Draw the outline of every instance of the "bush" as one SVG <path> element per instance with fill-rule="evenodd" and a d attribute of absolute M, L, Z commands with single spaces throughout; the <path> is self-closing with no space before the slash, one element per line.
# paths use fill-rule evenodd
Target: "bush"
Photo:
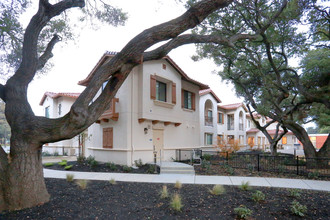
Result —
<path fill-rule="evenodd" d="M 213 190 L 209 189 L 209 192 L 214 195 L 219 195 L 224 193 L 225 192 L 225 188 L 221 185 L 217 184 L 218 185 L 214 185 L 212 189 Z"/>
<path fill-rule="evenodd" d="M 254 166 L 252 164 L 248 164 L 247 167 L 250 173 L 252 173 L 254 170 Z"/>
<path fill-rule="evenodd" d="M 239 187 L 241 190 L 247 191 L 251 189 L 250 185 L 248 181 L 246 182 L 243 181 Z"/>
<path fill-rule="evenodd" d="M 239 217 L 238 218 L 242 219 L 246 219 L 246 218 L 251 216 L 253 211 L 247 208 L 246 206 L 242 205 L 240 207 L 234 208 L 234 210 L 235 214 Z"/>
<path fill-rule="evenodd" d="M 252 200 L 254 200 L 256 202 L 264 201 L 265 199 L 265 194 L 262 192 L 258 190 L 253 194 L 252 195 Z"/>
<path fill-rule="evenodd" d="M 67 182 L 73 182 L 74 178 L 74 175 L 72 174 L 66 174 L 66 178 Z"/>
<path fill-rule="evenodd" d="M 301 194 L 300 195 L 300 190 L 298 189 L 291 189 L 287 190 L 289 191 L 289 196 L 292 197 L 296 198 L 300 198 Z"/>
<path fill-rule="evenodd" d="M 135 166 L 140 168 L 141 167 L 143 166 L 142 160 L 140 158 L 139 160 L 135 160 L 134 162 Z"/>
<path fill-rule="evenodd" d="M 308 178 L 311 179 L 318 179 L 320 175 L 321 174 L 317 171 L 312 172 L 308 173 Z"/>
<path fill-rule="evenodd" d="M 206 171 L 209 171 L 211 167 L 211 162 L 206 160 L 207 159 L 203 159 L 202 162 L 201 167 L 204 169 L 206 169 Z"/>
<path fill-rule="evenodd" d="M 150 174 L 156 173 L 155 172 L 155 166 L 154 165 L 150 165 L 149 163 L 148 168 L 146 172 Z"/>
<path fill-rule="evenodd" d="M 76 183 L 82 190 L 85 190 L 87 187 L 88 181 L 84 179 L 79 179 L 81 180 L 77 180 Z"/>
<path fill-rule="evenodd" d="M 293 214 L 298 216 L 302 217 L 306 214 L 307 210 L 307 207 L 306 206 L 299 203 L 298 201 L 294 200 L 291 204 L 291 205 L 290 209 Z"/>
<path fill-rule="evenodd" d="M 66 170 L 70 170 L 71 169 L 73 165 L 68 165 L 63 168 Z"/>
<path fill-rule="evenodd" d="M 110 168 L 110 170 L 115 171 L 113 170 L 117 170 L 117 167 L 114 163 L 110 162 L 111 163 L 106 163 L 106 166 Z"/>
<path fill-rule="evenodd" d="M 182 187 L 182 183 L 181 182 L 177 180 L 174 186 L 174 188 L 179 189 L 183 188 Z"/>
<path fill-rule="evenodd" d="M 61 161 L 63 162 L 59 162 L 58 165 L 63 166 L 67 166 L 67 161 Z"/>
<path fill-rule="evenodd" d="M 181 198 L 179 194 L 175 193 L 172 198 L 170 205 L 170 207 L 176 211 L 181 211 L 181 209 L 183 206 L 181 200 Z"/>
<path fill-rule="evenodd" d="M 167 197 L 169 196 L 168 193 L 167 187 L 165 184 L 162 188 L 162 191 L 161 189 L 160 195 L 161 199 L 169 198 Z"/>
<path fill-rule="evenodd" d="M 123 167 L 123 171 L 128 173 L 132 171 L 132 168 L 128 166 L 124 165 Z"/>
<path fill-rule="evenodd" d="M 234 175 L 235 171 L 234 170 L 231 166 L 227 165 L 224 166 L 227 173 L 231 175 Z"/>
<path fill-rule="evenodd" d="M 77 162 L 80 164 L 82 164 L 86 159 L 87 158 L 81 155 L 80 154 L 77 158 Z"/>
<path fill-rule="evenodd" d="M 44 166 L 46 167 L 50 167 L 54 165 L 54 163 L 50 163 L 52 162 L 48 163 L 45 163 Z"/>
<path fill-rule="evenodd" d="M 203 156 L 203 160 L 210 161 L 211 159 L 211 155 L 209 154 L 204 154 Z"/>

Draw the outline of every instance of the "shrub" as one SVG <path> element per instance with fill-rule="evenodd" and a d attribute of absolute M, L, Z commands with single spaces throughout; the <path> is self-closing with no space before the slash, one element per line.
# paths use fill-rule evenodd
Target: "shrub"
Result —
<path fill-rule="evenodd" d="M 227 165 L 225 165 L 225 169 L 228 174 L 233 175 L 234 175 L 235 171 L 234 170 L 231 166 Z"/>
<path fill-rule="evenodd" d="M 135 166 L 140 168 L 141 167 L 143 166 L 142 160 L 140 158 L 139 160 L 135 160 L 134 162 Z"/>
<path fill-rule="evenodd" d="M 254 166 L 252 164 L 248 164 L 247 167 L 250 173 L 252 173 L 254 170 Z"/>
<path fill-rule="evenodd" d="M 209 154 L 204 154 L 203 156 L 203 160 L 210 161 L 211 159 L 211 155 Z"/>
<path fill-rule="evenodd" d="M 161 199 L 169 198 L 167 197 L 169 196 L 168 193 L 167 187 L 165 184 L 162 188 L 162 191 L 161 189 L 160 195 Z"/>
<path fill-rule="evenodd" d="M 70 170 L 71 169 L 73 165 L 68 165 L 63 168 L 66 170 Z"/>
<path fill-rule="evenodd" d="M 82 164 L 86 159 L 87 158 L 81 155 L 80 154 L 77 158 L 77 162 L 80 164 Z"/>
<path fill-rule="evenodd" d="M 224 193 L 225 192 L 225 188 L 221 185 L 217 184 L 218 185 L 214 185 L 212 189 L 213 190 L 209 189 L 209 192 L 214 195 L 219 195 Z"/>
<path fill-rule="evenodd" d="M 301 194 L 300 195 L 300 190 L 298 189 L 291 189 L 287 190 L 289 191 L 289 196 L 292 197 L 296 198 L 300 198 Z"/>
<path fill-rule="evenodd" d="M 63 166 L 67 166 L 67 162 L 65 161 L 61 161 L 63 162 L 59 162 L 58 165 Z"/>
<path fill-rule="evenodd" d="M 170 205 L 170 207 L 176 211 L 181 211 L 181 209 L 183 206 L 181 200 L 181 198 L 179 194 L 175 193 L 172 198 Z"/>
<path fill-rule="evenodd" d="M 76 183 L 82 190 L 85 190 L 87 187 L 88 181 L 84 179 L 79 179 L 81 180 L 77 180 Z"/>
<path fill-rule="evenodd" d="M 97 167 L 98 163 L 96 160 L 94 160 L 89 163 L 89 164 L 91 168 L 93 168 Z"/>
<path fill-rule="evenodd" d="M 149 163 L 148 168 L 146 172 L 150 174 L 156 173 L 155 172 L 155 166 L 154 165 L 150 165 Z"/>
<path fill-rule="evenodd" d="M 124 165 L 123 167 L 123 171 L 128 173 L 132 171 L 132 168 L 128 166 Z"/>
<path fill-rule="evenodd" d="M 106 163 L 106 166 L 110 168 L 110 170 L 115 171 L 113 170 L 117 170 L 117 167 L 114 163 L 110 162 L 111 163 Z"/>
<path fill-rule="evenodd" d="M 312 172 L 308 173 L 308 178 L 311 179 L 318 179 L 320 175 L 321 174 L 317 171 Z"/>
<path fill-rule="evenodd" d="M 252 194 L 252 200 L 254 200 L 256 202 L 264 201 L 265 199 L 265 194 L 262 192 L 258 190 L 256 192 Z"/>
<path fill-rule="evenodd" d="M 248 209 L 246 206 L 242 205 L 240 207 L 234 208 L 234 210 L 235 214 L 239 217 L 238 218 L 242 219 L 246 219 L 248 217 L 252 215 L 252 210 Z"/>
<path fill-rule="evenodd" d="M 115 179 L 113 178 L 111 179 L 110 179 L 109 183 L 113 185 L 117 184 L 116 183 Z"/>
<path fill-rule="evenodd" d="M 50 163 L 52 162 L 48 163 L 45 163 L 44 166 L 46 167 L 50 167 L 54 165 L 54 163 Z"/>
<path fill-rule="evenodd" d="M 290 209 L 293 214 L 298 216 L 302 217 L 306 214 L 307 210 L 307 207 L 306 206 L 299 203 L 298 201 L 294 200 L 291 204 L 291 205 Z"/>
<path fill-rule="evenodd" d="M 74 178 L 74 175 L 72 174 L 66 174 L 66 178 L 67 182 L 73 182 Z"/>
<path fill-rule="evenodd" d="M 281 165 L 280 164 L 277 168 L 279 173 L 282 174 L 283 174 L 285 170 L 285 166 Z"/>
<path fill-rule="evenodd" d="M 247 191 L 251 189 L 250 185 L 248 181 L 246 182 L 242 181 L 241 185 L 238 187 L 242 190 Z"/>
<path fill-rule="evenodd" d="M 179 189 L 183 188 L 182 187 L 182 183 L 181 182 L 177 180 L 174 186 L 174 188 Z"/>
<path fill-rule="evenodd" d="M 201 167 L 207 170 L 208 172 L 210 170 L 211 166 L 211 162 L 206 160 L 207 159 L 203 159 L 202 162 Z"/>

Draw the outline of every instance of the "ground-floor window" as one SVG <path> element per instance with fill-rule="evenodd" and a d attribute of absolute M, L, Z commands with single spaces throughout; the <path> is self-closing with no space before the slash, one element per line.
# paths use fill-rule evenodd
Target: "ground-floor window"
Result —
<path fill-rule="evenodd" d="M 282 144 L 287 144 L 287 137 L 282 137 Z"/>
<path fill-rule="evenodd" d="M 205 144 L 208 145 L 212 145 L 213 143 L 212 144 L 213 134 L 207 133 L 205 135 Z"/>

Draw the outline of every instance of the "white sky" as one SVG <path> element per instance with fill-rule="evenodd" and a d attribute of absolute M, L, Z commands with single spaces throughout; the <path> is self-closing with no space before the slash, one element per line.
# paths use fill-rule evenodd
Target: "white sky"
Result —
<path fill-rule="evenodd" d="M 114 0 L 113 4 L 117 5 L 127 12 L 129 17 L 125 26 L 119 27 L 115 27 L 105 26 L 96 31 L 85 27 L 81 28 L 80 38 L 74 43 L 72 42 L 68 44 L 58 43 L 53 51 L 54 55 L 52 59 L 54 66 L 47 75 L 36 77 L 29 87 L 28 92 L 28 99 L 36 115 L 43 115 L 41 106 L 38 105 L 45 91 L 58 92 L 80 92 L 85 88 L 77 85 L 78 81 L 84 79 L 89 73 L 104 53 L 106 51 L 120 51 L 130 39 L 145 29 L 174 18 L 182 14 L 185 10 L 183 6 L 179 5 L 173 0 L 169 1 L 153 0 L 141 0 L 137 1 L 131 0 L 122 0 L 118 1 Z M 210 86 L 221 100 L 223 104 L 233 103 L 243 101 L 236 97 L 232 86 L 226 85 L 226 83 L 221 81 L 221 78 L 212 72 L 218 68 L 209 60 L 205 60 L 197 62 L 192 61 L 190 57 L 194 54 L 195 50 L 193 45 L 188 46 L 183 46 L 170 52 L 169 55 L 182 69 L 187 74 L 192 78 Z M 30 19 L 31 13 L 26 19 Z M 33 11 L 35 14 L 36 7 Z"/>

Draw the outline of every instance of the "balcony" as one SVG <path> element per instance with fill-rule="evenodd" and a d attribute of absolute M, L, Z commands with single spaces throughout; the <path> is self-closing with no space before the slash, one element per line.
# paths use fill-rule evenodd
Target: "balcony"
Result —
<path fill-rule="evenodd" d="M 96 122 L 96 123 L 100 123 L 101 121 L 105 122 L 109 122 L 109 120 L 118 121 L 119 117 L 119 113 L 117 112 L 116 111 L 116 103 L 120 102 L 119 101 L 119 98 L 113 98 L 111 101 L 110 108 L 103 113 Z"/>
<path fill-rule="evenodd" d="M 205 126 L 209 126 L 213 127 L 213 117 L 205 116 Z"/>
<path fill-rule="evenodd" d="M 241 131 L 245 130 L 244 129 L 243 123 L 239 123 L 239 130 Z"/>

